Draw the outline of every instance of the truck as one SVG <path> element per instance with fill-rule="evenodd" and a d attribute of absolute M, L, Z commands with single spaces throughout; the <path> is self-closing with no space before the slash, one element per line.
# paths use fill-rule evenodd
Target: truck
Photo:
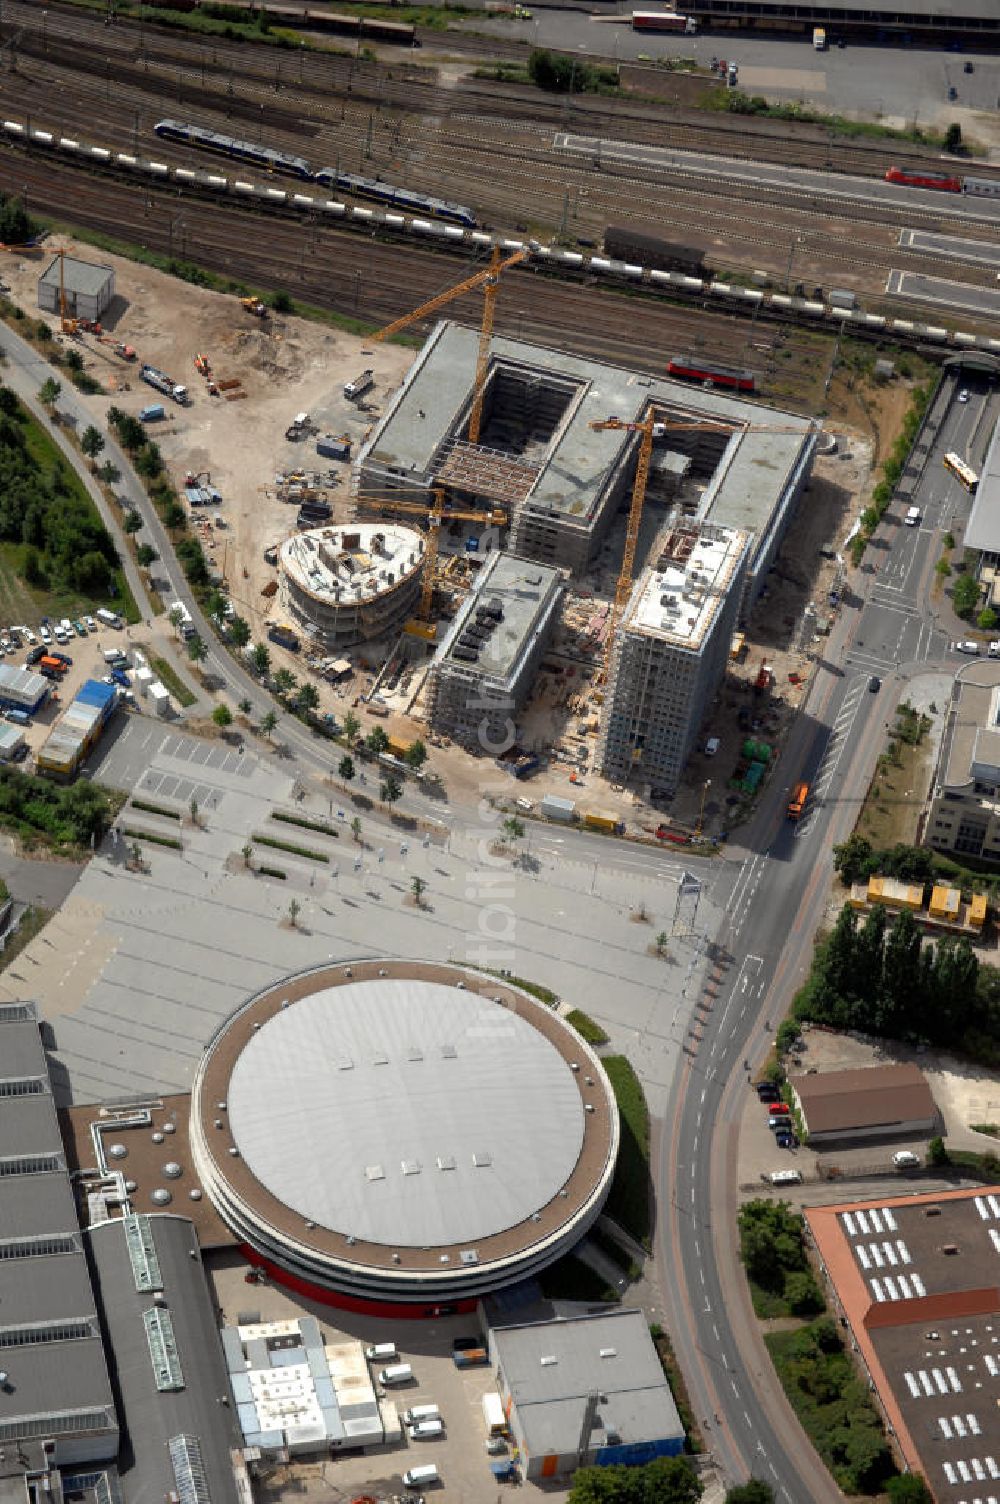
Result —
<path fill-rule="evenodd" d="M 161 421 L 165 419 L 166 415 L 164 406 L 160 403 L 156 403 L 145 406 L 141 409 L 138 416 L 140 422 L 147 423 Z"/>
<path fill-rule="evenodd" d="M 141 368 L 140 375 L 142 380 L 180 405 L 188 405 L 188 392 L 185 386 L 174 382 L 171 377 L 161 370 L 149 364 L 144 364 Z"/>
<path fill-rule="evenodd" d="M 373 369 L 367 368 L 356 378 L 344 385 L 344 397 L 354 402 L 375 386 Z"/>
<path fill-rule="evenodd" d="M 270 624 L 267 629 L 267 637 L 273 642 L 294 652 L 299 651 L 300 643 L 298 636 L 291 627 L 285 624 Z"/>
<path fill-rule="evenodd" d="M 677 32 L 689 35 L 697 34 L 698 24 L 696 19 L 670 11 L 634 11 L 631 18 L 633 30 L 645 30 L 663 32 Z"/>
<path fill-rule="evenodd" d="M 613 834 L 620 833 L 623 828 L 623 822 L 613 813 L 595 810 L 590 810 L 583 813 L 582 821 L 585 826 L 591 829 L 599 830 Z"/>
<path fill-rule="evenodd" d="M 791 820 L 796 821 L 801 817 L 810 789 L 808 782 L 798 782 L 793 789 L 787 807 L 787 817 Z"/>
<path fill-rule="evenodd" d="M 827 49 L 827 39 L 825 29 L 821 27 L 815 27 L 813 31 L 813 48 L 818 51 L 823 51 Z"/>
<path fill-rule="evenodd" d="M 488 1391 L 482 1395 L 482 1407 L 487 1436 L 492 1437 L 505 1435 L 508 1428 L 501 1395 L 496 1391 Z"/>
<path fill-rule="evenodd" d="M 484 1366 L 489 1362 L 488 1352 L 485 1347 L 479 1346 L 470 1348 L 453 1348 L 452 1355 L 453 1362 L 456 1368 L 462 1369 L 474 1367 Z"/>

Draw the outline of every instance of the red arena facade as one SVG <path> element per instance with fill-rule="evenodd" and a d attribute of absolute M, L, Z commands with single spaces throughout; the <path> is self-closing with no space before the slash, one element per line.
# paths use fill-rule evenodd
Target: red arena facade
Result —
<path fill-rule="evenodd" d="M 569 1023 L 515 985 L 454 964 L 372 959 L 324 966 L 290 976 L 252 996 L 216 1031 L 201 1062 L 192 1091 L 190 1133 L 193 1162 L 206 1192 L 251 1261 L 277 1280 L 324 1302 L 414 1317 L 471 1309 L 480 1295 L 534 1275 L 568 1252 L 597 1220 L 610 1188 L 620 1140 L 614 1092 L 596 1055 Z"/>

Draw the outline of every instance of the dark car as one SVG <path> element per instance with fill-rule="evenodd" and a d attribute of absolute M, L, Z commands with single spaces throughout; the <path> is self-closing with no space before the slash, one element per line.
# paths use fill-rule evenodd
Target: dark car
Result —
<path fill-rule="evenodd" d="M 61 662 L 68 667 L 72 666 L 73 660 L 70 656 L 60 652 L 52 651 L 47 655 Z"/>
<path fill-rule="evenodd" d="M 794 1135 L 789 1132 L 785 1131 L 776 1133 L 776 1142 L 779 1148 L 792 1149 L 796 1144 L 796 1140 Z"/>
<path fill-rule="evenodd" d="M 876 693 L 881 689 L 881 679 L 874 675 L 869 678 L 868 685 L 869 692 Z"/>
<path fill-rule="evenodd" d="M 26 658 L 26 665 L 31 666 L 39 662 L 42 657 L 46 655 L 47 650 L 44 644 L 41 644 L 31 649 Z"/>
<path fill-rule="evenodd" d="M 965 74 L 972 74 L 974 71 L 974 64 L 970 61 L 965 61 L 963 70 Z"/>

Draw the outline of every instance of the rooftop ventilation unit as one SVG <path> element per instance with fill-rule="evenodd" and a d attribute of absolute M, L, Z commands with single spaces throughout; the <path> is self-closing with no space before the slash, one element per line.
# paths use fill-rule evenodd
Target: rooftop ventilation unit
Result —
<path fill-rule="evenodd" d="M 465 1266 L 471 1266 L 479 1263 L 479 1255 L 477 1251 L 473 1249 L 462 1249 L 459 1254 L 460 1262 Z"/>

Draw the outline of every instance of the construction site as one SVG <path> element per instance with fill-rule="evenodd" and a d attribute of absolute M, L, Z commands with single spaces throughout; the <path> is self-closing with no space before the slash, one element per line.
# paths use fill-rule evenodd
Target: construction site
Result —
<path fill-rule="evenodd" d="M 838 506 L 820 513 L 798 506 L 823 443 L 815 420 L 724 393 L 711 383 L 691 384 L 493 334 L 493 310 L 505 264 L 497 254 L 484 269 L 365 340 L 276 315 L 262 304 L 189 288 L 117 258 L 87 271 L 69 246 L 47 264 L 46 283 L 64 277 L 57 303 L 65 337 L 85 348 L 88 369 L 109 365 L 108 399 L 140 413 L 150 370 L 170 388 L 150 431 L 188 495 L 194 525 L 235 610 L 271 648 L 273 665 L 314 676 L 328 720 L 349 707 L 375 715 L 402 742 L 419 735 L 441 749 L 448 780 L 476 777 L 468 753 L 535 780 L 532 793 L 588 782 L 587 794 L 638 823 L 647 801 L 685 822 L 685 767 L 698 759 L 719 691 L 766 686 L 769 703 L 740 709 L 740 729 L 778 732 L 783 708 L 792 714 L 809 639 L 797 605 L 782 631 L 754 606 L 778 586 L 787 562 L 778 558 L 790 529 L 808 528 L 805 568 L 787 567 L 809 590 L 820 543 L 833 537 L 855 491 L 832 487 Z M 415 356 L 388 338 L 470 291 L 485 294 L 481 328 L 439 321 Z M 92 352 L 71 314 L 66 281 L 112 295 Z M 180 320 L 149 313 L 166 300 L 195 306 L 205 353 L 187 351 Z M 755 619 L 771 634 L 771 651 L 753 652 Z M 38 283 L 38 268 L 26 260 L 16 271 Z"/>

